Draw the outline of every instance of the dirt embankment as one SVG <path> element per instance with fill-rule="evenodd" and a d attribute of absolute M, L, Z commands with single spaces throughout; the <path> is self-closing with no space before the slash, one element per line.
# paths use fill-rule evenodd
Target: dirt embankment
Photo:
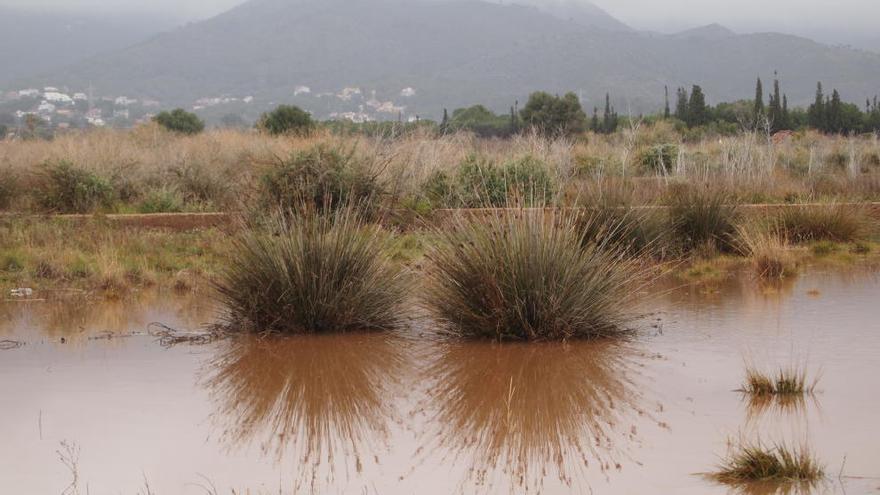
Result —
<path fill-rule="evenodd" d="M 119 214 L 97 215 L 86 214 L 78 215 L 33 215 L 29 218 L 52 218 L 61 219 L 72 222 L 85 222 L 97 220 L 102 220 L 119 227 L 151 229 L 167 229 L 175 231 L 184 231 L 207 228 L 228 226 L 233 223 L 236 217 L 236 213 L 161 213 L 159 214 Z M 769 214 L 783 209 L 808 207 L 813 209 L 831 205 L 823 203 L 815 204 L 763 204 L 741 205 L 741 209 L 750 214 Z M 873 203 L 851 203 L 852 206 L 860 206 L 865 208 L 867 214 L 880 221 L 880 202 Z M 433 219 L 438 220 L 445 218 L 460 210 L 448 209 L 439 209 L 434 212 Z M 482 214 L 499 211 L 504 209 L 485 208 L 467 210 L 475 214 Z M 667 208 L 662 206 L 650 208 Z M 0 219 L 5 215 L 0 214 Z"/>

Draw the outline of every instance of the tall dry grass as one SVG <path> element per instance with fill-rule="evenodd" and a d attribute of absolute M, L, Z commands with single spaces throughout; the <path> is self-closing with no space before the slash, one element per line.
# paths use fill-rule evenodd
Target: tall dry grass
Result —
<path fill-rule="evenodd" d="M 742 203 L 812 202 L 821 199 L 855 201 L 880 199 L 880 143 L 876 137 L 832 137 L 806 132 L 776 144 L 764 134 L 746 132 L 732 136 L 708 136 L 697 140 L 687 139 L 666 123 L 630 127 L 610 136 L 586 135 L 575 138 L 550 139 L 534 134 L 524 134 L 508 140 L 480 139 L 466 133 L 438 136 L 423 131 L 391 138 L 371 136 L 335 136 L 323 131 L 308 137 L 274 137 L 249 131 L 214 130 L 195 136 L 172 135 L 151 124 L 130 130 L 94 130 L 62 134 L 51 141 L 36 140 L 4 142 L 0 149 L 0 208 L 22 211 L 40 210 L 41 185 L 39 171 L 44 164 L 65 161 L 112 184 L 119 204 L 136 205 L 157 191 L 172 191 L 189 210 L 229 210 L 255 200 L 259 179 L 272 164 L 318 145 L 352 150 L 359 159 L 383 164 L 377 178 L 388 184 L 390 200 L 418 196 L 423 184 L 439 171 L 452 176 L 471 155 L 498 164 L 516 162 L 529 157 L 540 163 L 557 187 L 554 203 L 576 204 L 579 193 L 597 183 L 614 183 L 633 190 L 647 202 L 663 200 L 672 184 L 683 182 L 711 182 L 733 192 Z M 659 149 L 664 150 L 664 166 L 659 168 L 644 164 L 641 158 Z"/>

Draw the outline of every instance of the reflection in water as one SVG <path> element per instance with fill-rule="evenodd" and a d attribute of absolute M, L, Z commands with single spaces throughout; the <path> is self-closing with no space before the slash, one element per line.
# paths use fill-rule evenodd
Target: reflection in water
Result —
<path fill-rule="evenodd" d="M 634 366 L 632 349 L 623 344 L 606 342 L 574 342 L 565 344 L 508 344 L 460 343 L 447 345 L 426 372 L 433 381 L 429 395 L 438 416 L 431 422 L 436 426 L 431 438 L 438 448 L 456 459 L 464 458 L 469 468 L 468 480 L 495 490 L 499 481 L 511 482 L 511 489 L 540 489 L 547 477 L 554 473 L 565 485 L 579 484 L 586 468 L 593 464 L 604 473 L 611 469 L 621 469 L 627 444 L 637 440 L 634 415 L 645 415 L 639 405 L 641 396 L 630 377 Z"/>
<path fill-rule="evenodd" d="M 151 321 L 161 321 L 178 326 L 197 327 L 213 319 L 215 308 L 212 302 L 200 298 L 193 294 L 176 294 L 172 299 L 158 290 L 149 290 L 128 298 L 116 300 L 94 299 L 87 295 L 51 296 L 45 301 L 28 301 L 0 302 L 0 335 L 21 335 L 33 339 L 34 330 L 39 330 L 39 336 L 54 338 L 74 338 L 80 335 L 88 337 L 101 333 L 123 334 L 135 331 L 142 332 Z"/>
<path fill-rule="evenodd" d="M 830 488 L 827 483 L 819 482 L 773 481 L 766 482 L 745 482 L 733 485 L 727 485 L 729 495 L 807 495 L 828 492 Z"/>
<path fill-rule="evenodd" d="M 361 473 L 366 454 L 377 461 L 383 443 L 387 444 L 388 421 L 396 415 L 392 404 L 405 363 L 400 342 L 390 336 L 381 334 L 346 334 L 263 339 L 247 337 L 226 342 L 218 355 L 206 364 L 204 383 L 217 407 L 214 420 L 222 432 L 222 439 L 231 451 L 257 442 L 264 455 L 271 456 L 279 463 L 290 453 L 300 471 L 296 478 L 311 484 L 312 491 L 334 481 L 338 466 L 345 469 L 347 478 L 354 471 Z"/>
<path fill-rule="evenodd" d="M 810 407 L 820 412 L 821 407 L 818 398 L 815 394 L 780 394 L 766 395 L 745 394 L 743 400 L 746 405 L 746 414 L 747 426 L 753 427 L 761 421 L 776 422 L 783 421 L 790 425 L 796 424 L 807 425 Z"/>

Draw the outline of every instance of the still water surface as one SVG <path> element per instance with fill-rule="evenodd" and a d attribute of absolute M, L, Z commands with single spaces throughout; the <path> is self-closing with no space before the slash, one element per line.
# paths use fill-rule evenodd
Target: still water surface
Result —
<path fill-rule="evenodd" d="M 219 493 L 518 493 L 674 493 L 678 494 L 773 493 L 773 486 L 739 490 L 713 484 L 698 474 L 713 469 L 731 437 L 809 443 L 827 467 L 831 479 L 814 489 L 814 493 L 880 494 L 880 279 L 876 274 L 814 271 L 782 286 L 762 287 L 746 277 L 711 286 L 669 288 L 645 298 L 645 310 L 656 314 L 647 318 L 633 342 L 546 344 L 447 343 L 382 334 L 300 337 L 270 341 L 242 337 L 202 346 L 161 347 L 144 330 L 154 320 L 176 328 L 193 329 L 213 319 L 215 310 L 208 302 L 171 295 L 147 294 L 135 300 L 98 304 L 81 300 L 0 303 L 0 338 L 26 342 L 25 347 L 0 352 L 0 493 L 58 494 L 72 483 L 71 471 L 59 457 L 76 460 L 79 494 L 146 493 L 146 482 L 154 494 L 202 494 L 212 487 Z M 817 396 L 795 404 L 753 404 L 737 393 L 746 361 L 767 368 L 806 363 L 811 374 L 822 373 Z M 846 478 L 837 479 L 844 457 Z"/>

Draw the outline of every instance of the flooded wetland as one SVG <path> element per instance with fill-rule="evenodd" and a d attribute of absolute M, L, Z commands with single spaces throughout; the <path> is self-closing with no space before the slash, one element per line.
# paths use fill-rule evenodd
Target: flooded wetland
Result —
<path fill-rule="evenodd" d="M 877 305 L 880 277 L 871 270 L 829 270 L 815 268 L 786 283 L 766 285 L 746 275 L 711 284 L 661 284 L 644 296 L 649 312 L 630 339 L 517 344 L 414 338 L 424 327 L 395 333 L 351 333 L 266 339 L 242 335 L 199 345 L 162 346 L 148 328 L 153 321 L 178 329 L 197 329 L 216 318 L 217 307 L 197 297 L 149 292 L 118 301 L 96 302 L 73 297 L 0 303 L 0 341 L 24 343 L 0 352 L 0 439 L 0 479 L 6 493 L 547 493 L 880 493 L 880 433 L 876 430 L 880 342 Z M 708 478 L 738 441 L 807 446 L 825 469 L 821 480 L 811 485 L 725 485 Z M 780 397 L 754 398 L 739 392 L 748 365 L 773 373 L 787 366 L 800 367 L 818 381 L 815 391 L 790 400 Z"/>

